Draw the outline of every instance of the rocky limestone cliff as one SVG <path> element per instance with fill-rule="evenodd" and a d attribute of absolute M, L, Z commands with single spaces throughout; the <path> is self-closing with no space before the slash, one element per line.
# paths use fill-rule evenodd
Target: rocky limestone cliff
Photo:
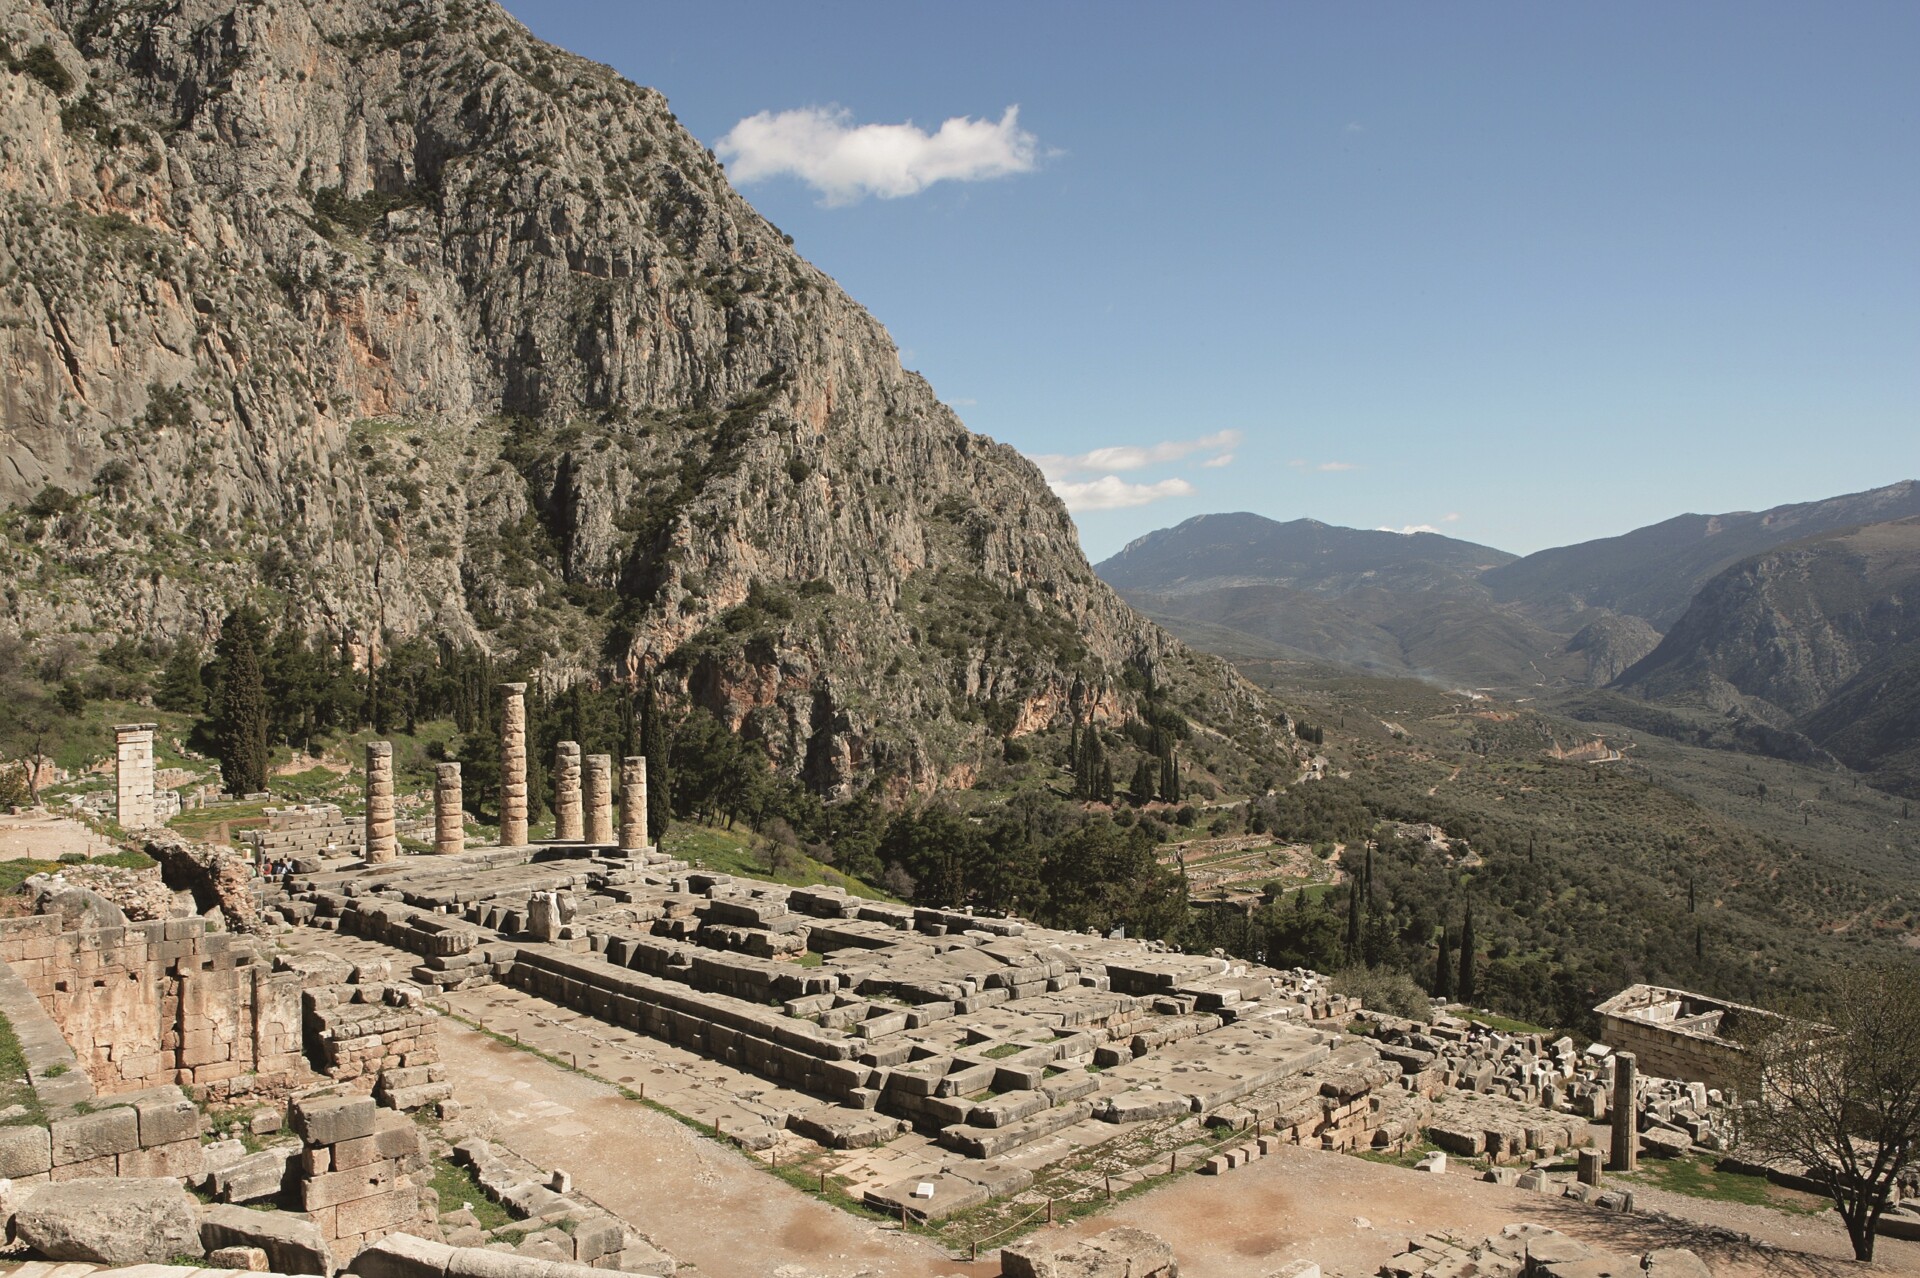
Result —
<path fill-rule="evenodd" d="M 1617 686 L 1646 699 L 1706 707 L 1793 731 L 1870 773 L 1920 746 L 1907 679 L 1920 665 L 1920 518 L 1907 518 L 1798 542 L 1738 564 L 1708 583 L 1657 648 L 1621 676 Z"/>
<path fill-rule="evenodd" d="M 380 639 L 426 632 L 536 662 L 543 679 L 661 676 L 830 792 L 875 769 L 920 787 L 966 779 L 969 759 L 1004 734 L 1129 713 L 1144 678 L 1236 750 L 1278 759 L 1284 718 L 1217 662 L 1193 655 L 1131 612 L 1089 571 L 1066 513 L 1025 458 L 965 427 L 899 359 L 886 332 L 738 195 L 656 92 L 536 40 L 495 5 L 474 0 L 182 0 L 165 6 L 89 0 L 0 0 L 0 456 L 6 624 L 27 633 L 210 637 L 231 601 L 263 593 L 279 613 L 364 651 Z"/>

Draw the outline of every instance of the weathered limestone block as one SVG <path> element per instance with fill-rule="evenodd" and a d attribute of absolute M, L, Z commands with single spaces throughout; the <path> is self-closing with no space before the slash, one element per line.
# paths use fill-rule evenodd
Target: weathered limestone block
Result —
<path fill-rule="evenodd" d="M 291 1107 L 294 1131 L 311 1144 L 328 1146 L 374 1134 L 379 1108 L 371 1096 L 335 1096 L 297 1099 Z"/>
<path fill-rule="evenodd" d="M 36 1126 L 0 1126 L 0 1176 L 9 1179 L 24 1179 L 48 1173 L 52 1166 L 52 1158 L 49 1128 Z"/>
<path fill-rule="evenodd" d="M 500 842 L 503 847 L 524 847 L 528 840 L 528 811 L 526 738 L 525 683 L 502 684 L 500 795 Z"/>
<path fill-rule="evenodd" d="M 583 801 L 585 817 L 584 840 L 588 843 L 607 847 L 614 842 L 612 759 L 609 755 L 597 754 L 585 757 L 583 776 Z"/>
<path fill-rule="evenodd" d="M 40 1187 L 14 1216 L 14 1235 L 46 1259 L 116 1266 L 166 1262 L 180 1255 L 200 1255 L 201 1249 L 196 1203 L 176 1181 L 109 1178 L 72 1180 Z"/>
<path fill-rule="evenodd" d="M 282 1192 L 289 1173 L 289 1165 L 296 1151 L 292 1146 L 260 1152 L 211 1175 L 211 1187 L 220 1201 L 230 1203 L 245 1203 L 275 1198 Z"/>
<path fill-rule="evenodd" d="M 556 745 L 553 769 L 555 823 L 555 841 L 580 841 L 583 834 L 581 748 L 577 742 L 561 741 Z"/>
<path fill-rule="evenodd" d="M 93 1113 L 54 1120 L 50 1125 L 53 1165 L 57 1167 L 130 1152 L 140 1148 L 136 1110 L 129 1107 L 115 1107 Z"/>
<path fill-rule="evenodd" d="M 258 1247 L 267 1253 L 271 1271 L 286 1274 L 327 1275 L 334 1268 L 327 1241 L 313 1221 L 288 1213 L 255 1211 L 238 1205 L 215 1205 L 205 1208 L 200 1219 L 199 1243 L 209 1250 L 230 1247 Z"/>
<path fill-rule="evenodd" d="M 368 865 L 393 861 L 399 854 L 395 821 L 393 758 L 391 742 L 375 741 L 366 745 L 365 812 L 365 859 Z"/>

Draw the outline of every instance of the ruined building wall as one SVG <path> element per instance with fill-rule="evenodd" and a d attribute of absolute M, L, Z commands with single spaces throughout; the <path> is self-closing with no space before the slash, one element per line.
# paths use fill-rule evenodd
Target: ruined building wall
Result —
<path fill-rule="evenodd" d="M 272 971 L 243 937 L 207 932 L 204 919 L 182 919 L 63 930 L 60 916 L 41 915 L 0 921 L 0 957 L 18 974 L 60 1029 L 101 1095 L 172 1083 L 199 1088 L 216 1097 L 257 1087 L 272 1090 L 288 1087 L 307 1074 L 301 1052 L 300 977 Z"/>

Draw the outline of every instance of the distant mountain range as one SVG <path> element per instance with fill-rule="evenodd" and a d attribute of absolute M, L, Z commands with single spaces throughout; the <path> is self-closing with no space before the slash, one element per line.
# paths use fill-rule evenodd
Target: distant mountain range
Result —
<path fill-rule="evenodd" d="M 1767 727 L 1767 737 L 1825 751 L 1899 789 L 1920 779 L 1920 486 L 1906 481 L 1866 492 L 1757 512 L 1681 516 L 1618 536 L 1521 556 L 1439 535 L 1344 529 L 1308 519 L 1280 522 L 1245 513 L 1201 516 L 1140 538 L 1095 569 L 1131 602 L 1201 647 L 1327 662 L 1377 672 L 1532 694 L 1608 686 L 1650 701 Z"/>

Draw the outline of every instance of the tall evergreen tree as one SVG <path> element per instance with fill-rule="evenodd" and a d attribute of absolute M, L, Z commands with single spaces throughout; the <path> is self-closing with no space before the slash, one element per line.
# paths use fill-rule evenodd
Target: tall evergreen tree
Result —
<path fill-rule="evenodd" d="M 241 606 L 225 617 L 216 650 L 219 667 L 219 693 L 214 732 L 224 780 L 230 793 L 239 795 L 261 791 L 266 788 L 268 716 L 260 653 L 265 629 L 263 620 L 251 607 Z"/>
<path fill-rule="evenodd" d="M 1153 766 L 1147 758 L 1143 757 L 1137 763 L 1129 789 L 1129 798 L 1136 807 L 1143 807 L 1152 801 L 1155 793 L 1155 778 Z"/>
<path fill-rule="evenodd" d="M 1361 942 L 1362 920 L 1360 883 L 1349 881 L 1348 914 L 1344 941 L 1346 960 L 1351 963 L 1357 960 Z"/>
<path fill-rule="evenodd" d="M 640 753 L 646 757 L 648 773 L 648 834 L 657 843 L 663 838 L 668 828 L 671 814 L 671 777 L 668 742 L 664 713 L 659 703 L 654 682 L 650 675 L 642 687 L 640 711 Z"/>
<path fill-rule="evenodd" d="M 1435 997 L 1451 1000 L 1453 994 L 1454 974 L 1450 935 L 1444 924 L 1438 934 L 1438 950 L 1432 992 Z"/>
<path fill-rule="evenodd" d="M 1472 901 L 1468 901 L 1461 931 L 1458 973 L 1455 994 L 1460 1002 L 1471 1005 L 1476 996 L 1475 950 L 1476 946 Z"/>

